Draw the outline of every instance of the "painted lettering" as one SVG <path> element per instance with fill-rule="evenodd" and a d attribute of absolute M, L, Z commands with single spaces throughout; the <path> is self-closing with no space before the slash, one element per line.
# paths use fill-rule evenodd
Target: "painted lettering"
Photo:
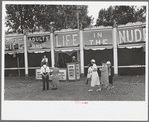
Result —
<path fill-rule="evenodd" d="M 65 40 L 63 35 L 63 46 L 65 46 Z"/>
<path fill-rule="evenodd" d="M 36 41 L 35 38 L 32 38 L 32 41 L 35 42 Z"/>
<path fill-rule="evenodd" d="M 107 39 L 103 39 L 103 44 L 108 44 L 107 41 Z"/>
<path fill-rule="evenodd" d="M 143 28 L 143 41 L 146 41 L 146 28 Z"/>
<path fill-rule="evenodd" d="M 126 39 L 125 35 L 125 31 L 123 29 L 123 35 L 120 30 L 119 32 L 119 37 L 120 43 L 125 43 Z M 122 42 L 122 40 L 123 40 L 123 41 Z"/>
<path fill-rule="evenodd" d="M 66 46 L 70 45 L 68 43 L 70 40 L 67 38 L 71 36 L 72 35 L 66 35 Z"/>
<path fill-rule="evenodd" d="M 90 44 L 93 45 L 93 41 L 95 40 L 89 40 Z"/>
<path fill-rule="evenodd" d="M 100 40 L 96 40 L 96 45 L 100 45 L 101 44 L 101 40 L 99 39 Z"/>
<path fill-rule="evenodd" d="M 97 34 L 98 39 L 100 37 L 102 37 L 102 32 L 98 33 Z"/>
<path fill-rule="evenodd" d="M 142 35 L 141 30 L 137 29 L 133 30 L 135 31 L 135 38 L 136 42 L 138 42 L 142 40 Z M 137 36 L 138 34 L 139 38 L 137 38 Z"/>
<path fill-rule="evenodd" d="M 133 42 L 133 30 L 131 30 L 131 34 L 128 33 L 130 32 L 127 30 L 126 29 L 127 39 L 128 42 Z M 131 35 L 131 41 L 129 36 L 130 35 Z"/>
<path fill-rule="evenodd" d="M 71 35 L 73 36 L 73 46 L 77 46 L 77 44 L 75 44 L 76 40 L 75 37 L 78 35 L 76 34 Z"/>
<path fill-rule="evenodd" d="M 56 36 L 56 47 L 60 47 L 62 46 L 58 44 L 58 36 Z"/>

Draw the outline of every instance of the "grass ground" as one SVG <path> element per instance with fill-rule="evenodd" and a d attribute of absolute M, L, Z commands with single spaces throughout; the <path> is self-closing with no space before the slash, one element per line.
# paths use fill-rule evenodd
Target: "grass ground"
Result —
<path fill-rule="evenodd" d="M 42 81 L 38 81 L 33 78 L 26 79 L 14 77 L 6 77 L 5 80 L 5 100 L 54 100 L 59 101 L 63 100 L 72 101 L 144 101 L 145 99 L 145 76 L 117 76 L 119 77 L 114 77 L 114 89 L 107 91 L 108 90 L 104 89 L 101 91 L 96 92 L 96 89 L 92 92 L 88 92 L 89 87 L 90 89 L 90 84 L 85 85 L 86 79 L 87 78 L 83 78 L 82 77 L 80 81 L 72 82 L 67 82 L 69 81 L 64 82 L 60 82 L 60 84 L 58 90 L 51 90 L 52 86 L 50 83 L 50 90 L 46 91 L 42 91 Z"/>

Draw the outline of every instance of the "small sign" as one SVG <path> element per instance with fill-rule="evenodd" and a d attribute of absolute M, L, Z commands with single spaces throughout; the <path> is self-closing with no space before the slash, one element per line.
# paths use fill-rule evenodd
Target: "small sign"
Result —
<path fill-rule="evenodd" d="M 76 70 L 77 80 L 81 79 L 80 78 L 80 66 L 78 62 L 76 65 Z"/>
<path fill-rule="evenodd" d="M 67 65 L 68 73 L 68 80 L 76 80 L 75 75 L 76 77 L 75 70 L 75 64 L 69 64 Z"/>
<path fill-rule="evenodd" d="M 61 80 L 64 81 L 62 80 L 66 81 L 67 79 L 66 73 L 66 69 L 60 69 L 59 72 L 60 80 Z M 36 69 L 36 79 L 38 80 L 42 80 L 41 69 Z M 49 80 L 52 80 L 52 76 L 50 74 L 49 76 Z"/>
<path fill-rule="evenodd" d="M 40 79 L 42 79 L 41 70 L 42 69 L 36 69 L 36 79 L 42 80 Z"/>
<path fill-rule="evenodd" d="M 60 69 L 59 72 L 60 80 L 65 80 L 66 81 L 67 80 L 66 73 L 66 69 Z"/>

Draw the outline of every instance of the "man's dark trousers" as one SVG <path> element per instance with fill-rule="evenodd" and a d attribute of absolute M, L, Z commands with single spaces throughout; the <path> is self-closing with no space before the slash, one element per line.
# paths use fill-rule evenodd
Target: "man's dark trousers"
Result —
<path fill-rule="evenodd" d="M 43 89 L 44 91 L 47 84 L 47 90 L 49 90 L 49 75 L 47 75 L 46 78 L 43 76 L 42 77 L 43 85 Z"/>

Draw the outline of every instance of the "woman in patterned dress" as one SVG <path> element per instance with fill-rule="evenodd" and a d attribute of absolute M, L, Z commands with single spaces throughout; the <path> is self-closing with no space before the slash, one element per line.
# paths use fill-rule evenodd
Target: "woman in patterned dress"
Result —
<path fill-rule="evenodd" d="M 59 84 L 59 67 L 58 69 L 57 65 L 54 65 L 52 77 L 53 90 L 57 90 L 57 88 Z"/>

